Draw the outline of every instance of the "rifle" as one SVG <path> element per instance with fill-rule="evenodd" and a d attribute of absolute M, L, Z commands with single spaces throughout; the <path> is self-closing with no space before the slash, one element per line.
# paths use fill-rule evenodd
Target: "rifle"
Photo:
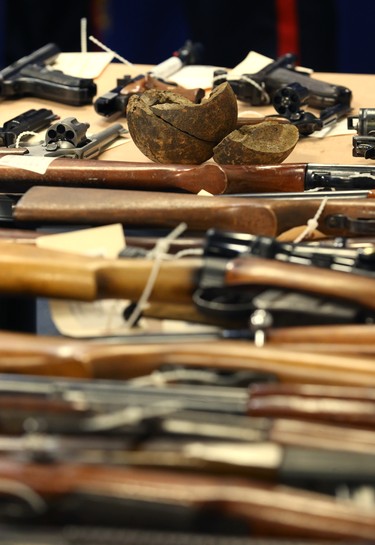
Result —
<path fill-rule="evenodd" d="M 349 268 L 361 274 L 319 268 L 315 266 L 282 261 L 253 256 L 244 256 L 228 261 L 231 256 L 220 256 L 216 251 L 216 256 L 208 255 L 202 258 L 182 258 L 160 263 L 159 272 L 150 297 L 151 311 L 147 314 L 175 318 L 180 310 L 184 319 L 229 327 L 246 328 L 250 316 L 259 309 L 272 315 L 274 325 L 282 325 L 334 323 L 363 323 L 374 318 L 374 304 L 367 295 L 373 293 L 375 282 L 372 271 Z M 80 256 L 69 253 L 36 248 L 29 244 L 11 244 L 4 242 L 0 256 L 4 272 L 0 279 L 0 293 L 7 295 L 65 298 L 83 301 L 117 298 L 138 301 L 145 288 L 156 263 L 151 257 L 108 259 Z M 258 321 L 257 330 L 265 330 L 264 324 Z M 369 348 L 361 347 L 360 351 L 369 352 Z M 344 260 L 350 261 L 349 255 L 344 256 Z M 311 274 L 315 275 L 312 282 Z"/>
<path fill-rule="evenodd" d="M 178 531 L 172 532 L 150 531 L 139 529 L 135 530 L 94 526 L 96 525 L 84 526 L 65 525 L 58 527 L 35 525 L 11 525 L 0 524 L 0 530 L 2 537 L 2 545 L 38 545 L 42 544 L 47 545 L 94 545 L 148 545 L 152 543 L 156 545 L 320 545 L 322 541 L 305 540 L 290 538 L 286 540 L 277 538 L 256 538 L 227 535 L 219 535 L 206 532 L 202 534 L 182 532 Z M 337 541 L 329 541 L 325 540 L 323 545 L 337 545 Z"/>
<path fill-rule="evenodd" d="M 294 227 L 306 225 L 307 221 L 315 216 L 322 202 L 320 198 L 303 200 L 271 199 L 256 199 L 208 197 L 151 191 L 144 191 L 100 189 L 34 186 L 16 201 L 9 214 L 4 214 L 6 222 L 12 220 L 18 225 L 65 224 L 99 225 L 121 223 L 127 227 L 160 228 L 173 228 L 182 222 L 186 223 L 189 231 L 206 231 L 211 228 L 274 237 Z M 371 234 L 374 229 L 375 202 L 372 198 L 358 199 L 340 199 L 332 198 L 327 201 L 320 215 L 317 229 L 322 233 L 331 236 L 341 236 Z M 2 187 L 6 192 L 7 183 L 5 179 Z"/>
<path fill-rule="evenodd" d="M 152 470 L 66 463 L 62 464 L 30 463 L 0 458 L 0 475 L 4 482 L 3 488 L 11 502 L 19 507 L 18 512 L 35 516 L 34 520 L 89 524 L 95 519 L 96 524 L 171 531 L 203 532 L 210 520 L 215 520 L 215 530 L 218 534 L 235 532 L 239 535 L 293 537 L 324 539 L 372 539 L 375 529 L 373 513 L 367 514 L 352 501 L 340 502 L 327 495 L 274 484 L 267 484 L 239 477 L 202 475 L 192 472 L 186 474 L 173 470 Z M 6 487 L 7 482 L 13 486 Z"/>
<path fill-rule="evenodd" d="M 260 348 L 244 340 L 220 340 L 214 339 L 210 342 L 192 339 L 196 342 L 163 342 L 163 341 L 147 343 L 147 337 L 138 338 L 139 342 L 94 342 L 10 332 L 1 335 L 0 372 L 5 373 L 62 377 L 89 378 L 119 380 L 129 379 L 148 375 L 166 366 L 181 366 L 188 369 L 210 369 L 219 370 L 269 373 L 282 382 L 303 382 L 317 384 L 375 386 L 375 372 L 372 358 L 355 355 L 350 356 L 343 354 L 323 354 L 316 350 L 310 352 L 286 349 L 272 344 Z M 284 335 L 288 338 L 288 327 Z"/>
<path fill-rule="evenodd" d="M 96 95 L 97 89 L 93 79 L 79 78 L 67 75 L 58 70 L 51 70 L 49 65 L 52 63 L 60 52 L 59 48 L 53 43 L 49 43 L 27 56 L 23 57 L 0 71 L 0 99 L 18 98 L 26 96 L 31 96 L 70 105 L 77 106 L 91 104 L 94 96 Z"/>
<path fill-rule="evenodd" d="M 170 90 L 182 95 L 194 102 L 199 103 L 205 95 L 204 89 L 187 89 L 172 82 L 164 80 L 180 70 L 183 66 L 197 63 L 200 53 L 201 45 L 187 40 L 183 47 L 176 51 L 172 56 L 153 68 L 152 71 L 134 77 L 126 76 L 117 80 L 117 86 L 94 101 L 94 108 L 97 113 L 105 117 L 109 117 L 116 113 L 120 113 L 125 116 L 127 106 L 130 96 L 141 93 L 148 89 L 155 89 Z"/>
<path fill-rule="evenodd" d="M 115 161 L 99 161 L 82 160 L 78 162 L 65 157 L 64 160 L 56 159 L 48 167 L 44 174 L 0 164 L 1 193 L 21 194 L 36 185 L 45 185 L 74 187 L 124 189 L 197 193 L 204 190 L 214 195 L 248 193 L 287 193 L 294 192 L 303 194 L 309 190 L 319 188 L 332 191 L 332 197 L 337 191 L 371 190 L 375 188 L 375 178 L 373 166 L 365 165 L 337 165 L 305 163 L 286 163 L 274 165 L 220 165 L 213 163 L 207 163 L 200 165 L 189 165 Z M 1 153 L 8 154 L 10 149 L 3 149 Z"/>
<path fill-rule="evenodd" d="M 271 441 L 283 445 L 289 444 L 319 448 L 373 453 L 375 441 L 373 430 L 375 419 L 375 389 L 370 387 L 281 383 L 272 375 L 260 372 L 229 372 L 224 374 L 209 368 L 205 370 L 179 368 L 161 371 L 148 377 L 128 381 L 46 377 L 9 374 L 1 374 L 0 405 L 3 412 L 0 428 L 2 434 L 23 436 L 29 443 L 28 448 L 32 448 L 32 439 L 27 439 L 27 434 L 42 434 L 86 437 L 103 435 L 125 439 L 131 437 L 141 440 L 166 436 L 170 438 L 229 440 L 243 442 L 258 442 Z M 13 448 L 11 443 L 0 441 L 1 449 Z"/>
<path fill-rule="evenodd" d="M 211 418 L 197 413 L 172 416 L 161 420 L 162 432 L 153 430 L 152 425 L 126 430 L 126 408 L 122 412 L 125 422 L 125 431 L 114 436 L 100 435 L 87 437 L 50 435 L 43 433 L 29 433 L 22 436 L 0 436 L 0 456 L 32 463 L 47 459 L 49 463 L 69 464 L 100 465 L 108 467 L 134 467 L 160 469 L 171 468 L 178 470 L 215 475 L 220 474 L 249 478 L 333 494 L 338 486 L 346 485 L 352 487 L 375 485 L 374 466 L 374 432 L 357 429 L 343 429 L 331 425 L 323 426 L 326 434 L 333 433 L 327 446 L 326 438 L 313 437 L 306 443 L 303 435 L 317 430 L 307 422 L 303 433 L 304 423 L 297 421 L 296 425 L 290 420 L 283 424 L 276 419 L 267 423 L 253 422 L 245 417 L 228 418 L 215 414 Z M 92 418 L 91 425 L 103 425 L 102 420 L 120 419 L 118 414 L 106 414 Z M 191 429 L 188 434 L 166 433 L 164 427 L 184 426 Z M 353 445 L 341 448 L 342 442 L 354 438 Z M 280 438 L 277 442 L 267 438 L 275 433 Z M 285 432 L 290 435 L 285 444 L 282 437 Z M 210 433 L 210 429 L 221 428 L 221 432 Z M 159 424 L 156 407 L 156 421 L 155 426 Z M 342 430 L 341 442 L 337 439 Z M 133 410 L 129 406 L 128 414 Z M 204 425 L 208 431 L 204 434 Z M 225 431 L 228 437 L 223 437 Z"/>

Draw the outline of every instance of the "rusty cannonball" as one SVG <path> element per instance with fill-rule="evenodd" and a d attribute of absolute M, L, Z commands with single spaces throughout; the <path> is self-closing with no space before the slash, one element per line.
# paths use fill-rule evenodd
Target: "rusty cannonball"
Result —
<path fill-rule="evenodd" d="M 236 97 L 230 85 L 226 82 L 213 90 L 209 96 L 197 104 L 182 96 L 171 91 L 152 89 L 130 97 L 127 108 L 127 119 L 129 132 L 135 144 L 145 156 L 156 162 L 163 163 L 190 164 L 200 164 L 212 157 L 214 148 L 224 137 L 235 129 L 237 122 L 238 110 Z"/>
<path fill-rule="evenodd" d="M 290 155 L 299 140 L 299 132 L 296 126 L 290 123 L 281 123 L 277 121 L 268 120 L 260 123 L 248 125 L 244 125 L 225 136 L 221 141 L 214 149 L 213 157 L 214 161 L 220 164 L 273 164 L 280 163 Z"/>

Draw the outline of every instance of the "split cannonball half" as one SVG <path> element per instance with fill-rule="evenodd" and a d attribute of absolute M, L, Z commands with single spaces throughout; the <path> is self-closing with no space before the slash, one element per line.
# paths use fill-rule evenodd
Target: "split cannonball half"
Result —
<path fill-rule="evenodd" d="M 281 123 L 274 121 L 265 121 L 257 124 L 245 125 L 237 129 L 238 110 L 237 99 L 229 83 L 225 82 L 217 87 L 198 105 L 181 95 L 171 91 L 151 89 L 130 97 L 127 108 L 127 119 L 129 132 L 135 144 L 146 157 L 157 163 L 200 164 L 213 157 L 218 164 L 269 164 L 282 162 L 291 152 L 299 139 L 298 129 L 290 123 Z"/>

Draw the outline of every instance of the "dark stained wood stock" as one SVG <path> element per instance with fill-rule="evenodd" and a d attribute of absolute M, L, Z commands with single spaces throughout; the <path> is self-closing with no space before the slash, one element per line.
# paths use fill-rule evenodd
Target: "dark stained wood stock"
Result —
<path fill-rule="evenodd" d="M 199 475 L 192 472 L 185 473 L 181 472 L 130 468 L 113 468 L 102 466 L 88 466 L 76 464 L 35 464 L 12 460 L 4 457 L 0 459 L 0 478 L 28 487 L 47 501 L 63 499 L 77 493 L 84 497 L 94 494 L 96 498 L 103 496 L 108 504 L 109 499 L 130 499 L 153 504 L 160 502 L 164 508 L 177 506 L 192 510 L 195 515 L 199 511 L 204 516 L 206 509 L 208 516 L 212 518 L 212 511 L 216 512 L 217 516 L 233 518 L 233 525 L 241 521 L 248 526 L 249 535 L 302 538 L 371 540 L 375 533 L 375 519 L 372 513 L 366 514 L 363 509 L 350 502 L 339 502 L 334 498 L 316 493 L 224 475 L 216 476 Z"/>
<path fill-rule="evenodd" d="M 219 165 L 215 163 L 205 163 L 201 165 L 188 165 L 96 160 L 80 160 L 64 158 L 52 161 L 45 174 L 41 174 L 24 169 L 0 165 L 1 192 L 6 193 L 22 194 L 35 185 L 67 187 L 126 189 L 158 191 L 184 191 L 190 193 L 197 193 L 202 190 L 215 194 L 249 192 L 304 191 L 304 182 L 307 165 L 302 163 L 267 165 Z M 24 153 L 17 153 L 21 165 Z"/>
<path fill-rule="evenodd" d="M 0 335 L 0 372 L 17 374 L 109 379 L 122 380 L 147 375 L 165 365 L 178 365 L 229 370 L 252 370 L 273 373 L 282 382 L 375 387 L 375 367 L 372 360 L 366 358 L 328 355 L 312 352 L 301 352 L 280 348 L 276 345 L 257 348 L 251 342 L 236 340 L 218 340 L 189 343 L 121 343 L 101 343 L 47 336 L 5 332 Z"/>
<path fill-rule="evenodd" d="M 307 221 L 316 214 L 322 202 L 320 198 L 300 200 L 229 197 L 223 198 L 170 193 L 137 191 L 34 186 L 20 198 L 13 212 L 14 219 L 18 222 L 73 224 L 100 225 L 119 222 L 127 226 L 139 226 L 147 228 L 172 228 L 184 221 L 190 231 L 205 231 L 211 228 L 268 236 L 276 236 L 294 227 L 306 225 Z M 318 231 L 331 236 L 347 236 L 351 234 L 348 228 L 334 228 L 325 220 L 334 214 L 343 214 L 351 218 L 365 218 L 375 220 L 375 199 L 342 199 L 332 198 L 327 201 L 319 219 Z"/>

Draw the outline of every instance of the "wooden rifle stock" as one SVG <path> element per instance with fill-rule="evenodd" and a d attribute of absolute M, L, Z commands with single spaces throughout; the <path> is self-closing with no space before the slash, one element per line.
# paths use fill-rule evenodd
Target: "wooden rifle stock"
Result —
<path fill-rule="evenodd" d="M 294 384 L 290 383 L 277 384 L 274 388 L 273 384 L 259 383 L 250 386 L 249 391 L 248 412 L 249 416 L 266 417 L 281 419 L 285 418 L 294 420 L 296 419 L 338 423 L 344 426 L 353 426 L 366 427 L 373 430 L 375 422 L 375 391 L 370 385 L 359 388 L 354 386 L 332 385 Z"/>
<path fill-rule="evenodd" d="M 135 500 L 147 519 L 147 507 L 152 509 L 160 503 L 167 518 L 161 517 L 158 523 L 170 528 L 171 520 L 168 507 L 174 512 L 177 507 L 185 512 L 183 519 L 189 526 L 199 521 L 192 515 L 198 512 L 203 523 L 206 517 L 224 518 L 238 530 L 238 525 L 253 536 L 300 537 L 306 538 L 371 540 L 375 533 L 375 520 L 372 513 L 367 514 L 352 502 L 340 502 L 326 495 L 294 489 L 286 486 L 268 485 L 256 481 L 228 476 L 204 476 L 190 472 L 186 474 L 176 471 L 146 470 L 131 468 L 112 468 L 100 465 L 90 466 L 75 464 L 34 464 L 4 458 L 0 458 L 0 476 L 5 485 L 11 482 L 13 491 L 27 487 L 45 500 L 48 514 L 48 507 L 51 500 L 57 509 L 60 500 L 63 506 L 78 494 L 81 501 L 73 514 L 75 520 L 85 521 L 85 517 L 92 517 L 87 511 L 92 496 L 98 501 L 101 497 L 114 516 L 119 513 L 118 521 L 126 525 L 129 515 L 128 510 Z M 97 524 L 106 515 L 97 511 Z M 184 528 L 199 532 L 199 527 Z"/>
<path fill-rule="evenodd" d="M 110 224 L 118 222 L 130 227 L 135 226 L 158 228 L 172 228 L 184 221 L 190 231 L 206 231 L 211 228 L 268 236 L 275 236 L 294 227 L 304 225 L 316 214 L 322 202 L 320 198 L 304 200 L 272 199 L 230 197 L 224 198 L 157 192 L 152 192 L 103 189 L 94 189 L 34 186 L 22 196 L 14 208 L 13 217 L 16 222 L 22 223 L 29 222 L 39 224 L 80 224 L 97 225 Z M 322 233 L 333 236 L 347 236 L 351 234 L 350 226 L 341 225 L 337 226 L 331 224 L 330 217 L 339 214 L 347 217 L 373 220 L 375 216 L 375 201 L 371 199 L 342 199 L 332 198 L 327 201 L 320 216 L 318 228 Z"/>
<path fill-rule="evenodd" d="M 20 168 L 0 165 L 1 193 L 22 194 L 35 185 L 67 187 L 147 190 L 154 191 L 183 191 L 195 194 L 202 190 L 217 195 L 227 193 L 255 192 L 304 191 L 304 181 L 307 164 L 297 163 L 270 165 L 219 165 L 215 163 L 205 163 L 201 165 L 160 164 L 149 162 L 133 162 L 101 160 L 79 160 L 67 158 L 55 159 L 43 174 Z M 22 166 L 22 155 L 27 156 L 27 150 L 18 148 L 11 153 L 19 156 L 19 161 Z M 0 151 L 2 155 L 7 155 L 11 152 L 4 148 Z"/>
<path fill-rule="evenodd" d="M 2 333 L 0 337 L 0 372 L 17 374 L 109 379 L 121 380 L 148 375 L 164 366 L 175 365 L 230 370 L 260 371 L 276 375 L 281 382 L 339 385 L 375 386 L 375 369 L 372 359 L 361 357 L 315 353 L 284 349 L 274 345 L 257 348 L 251 342 L 236 340 L 219 340 L 189 343 L 142 343 L 136 344 L 95 342 L 71 340 L 38 335 L 11 333 Z"/>
<path fill-rule="evenodd" d="M 74 299 L 84 301 L 91 301 L 108 298 L 118 298 L 136 301 L 141 296 L 155 264 L 152 259 L 111 259 L 77 255 L 70 253 L 38 248 L 25 244 L 15 244 L 0 243 L 0 293 Z M 222 287 L 229 286 L 240 288 L 257 286 L 262 287 L 270 286 L 326 296 L 358 304 L 368 309 L 375 309 L 375 279 L 371 277 L 266 259 L 252 256 L 246 256 L 227 261 L 221 258 L 215 272 L 221 277 Z M 199 278 L 205 270 L 205 260 L 200 258 L 182 258 L 176 260 L 161 262 L 149 301 L 183 304 L 192 302 L 192 296 L 199 284 Z"/>

